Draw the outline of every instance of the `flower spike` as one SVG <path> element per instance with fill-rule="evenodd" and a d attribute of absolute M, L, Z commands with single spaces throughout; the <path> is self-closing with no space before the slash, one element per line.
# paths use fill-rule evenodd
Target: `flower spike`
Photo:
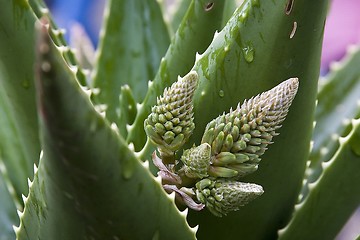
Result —
<path fill-rule="evenodd" d="M 176 151 L 181 148 L 191 135 L 195 127 L 193 120 L 193 109 L 192 100 L 198 81 L 198 74 L 194 71 L 192 71 L 182 78 L 179 78 L 177 82 L 173 83 L 171 87 L 164 90 L 163 96 L 157 99 L 157 105 L 152 108 L 152 112 L 144 122 L 145 130 L 148 136 L 153 143 L 156 144 L 161 155 L 166 158 L 168 156 L 173 156 Z"/>
<path fill-rule="evenodd" d="M 218 177 L 234 177 L 234 175 L 238 178 L 256 171 L 261 158 L 260 157 L 267 150 L 267 146 L 272 143 L 272 138 L 277 135 L 276 130 L 279 129 L 287 114 L 290 106 L 297 92 L 299 82 L 297 78 L 291 78 L 270 90 L 244 101 L 242 105 L 231 111 L 218 117 L 207 124 L 202 140 L 201 144 L 208 143 L 211 147 L 211 153 L 212 157 L 210 170 L 211 176 Z M 237 171 L 237 174 L 235 174 L 227 170 Z"/>

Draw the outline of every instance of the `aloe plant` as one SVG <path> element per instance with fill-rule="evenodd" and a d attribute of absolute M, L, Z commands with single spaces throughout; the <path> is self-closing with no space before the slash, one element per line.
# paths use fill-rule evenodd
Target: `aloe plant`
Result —
<path fill-rule="evenodd" d="M 350 48 L 347 58 L 335 66 L 318 87 L 320 55 L 328 1 L 274 0 L 246 0 L 236 8 L 236 1 L 183 0 L 177 12 L 172 12 L 172 22 L 165 22 L 158 1 L 109 0 L 105 9 L 104 24 L 99 45 L 95 55 L 86 48 L 78 49 L 76 53 L 65 42 L 62 30 L 57 27 L 44 3 L 40 0 L 0 1 L 2 8 L 0 16 L 0 122 L 0 239 L 219 239 L 329 239 L 334 238 L 360 202 L 360 191 L 355 187 L 360 178 L 358 171 L 360 163 L 359 80 L 359 47 Z M 77 38 L 78 46 L 85 46 L 86 39 Z"/>

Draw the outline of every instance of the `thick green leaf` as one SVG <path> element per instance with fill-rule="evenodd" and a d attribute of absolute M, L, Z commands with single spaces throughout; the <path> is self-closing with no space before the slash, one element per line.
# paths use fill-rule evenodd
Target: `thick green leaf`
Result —
<path fill-rule="evenodd" d="M 173 1 L 170 6 L 167 6 L 167 12 L 164 11 L 164 13 L 169 15 L 168 18 L 170 18 L 169 24 L 169 31 L 172 35 L 173 36 L 176 32 L 180 25 L 192 1 L 193 0 L 175 0 L 177 1 Z"/>
<path fill-rule="evenodd" d="M 38 136 L 38 129 L 33 78 L 33 63 L 34 59 L 33 42 L 33 25 L 36 18 L 32 12 L 27 2 L 20 0 L 14 1 L 0 0 L 1 11 L 0 16 L 0 127 L 0 148 L 1 156 L 8 171 L 10 180 L 14 187 L 18 200 L 21 201 L 21 193 L 28 193 L 27 178 L 33 174 L 32 167 L 34 162 L 37 162 L 40 150 L 40 146 Z"/>
<path fill-rule="evenodd" d="M 34 12 L 38 19 L 45 17 L 48 19 L 51 29 L 49 33 L 52 39 L 57 46 L 63 46 L 62 53 L 64 57 L 68 64 L 76 68 L 76 75 L 77 79 L 81 85 L 86 86 L 90 84 L 87 82 L 87 78 L 81 67 L 79 65 L 74 53 L 68 46 L 64 37 L 65 31 L 64 29 L 59 29 L 56 24 L 53 20 L 52 16 L 43 0 L 28 0 L 31 7 L 33 12 Z"/>
<path fill-rule="evenodd" d="M 107 104 L 106 116 L 109 121 L 121 124 L 118 120 L 119 110 L 119 96 L 121 86 L 128 84 L 132 90 L 136 101 L 138 102 L 142 101 L 146 93 L 148 80 L 153 78 L 159 66 L 161 58 L 165 53 L 166 49 L 170 42 L 166 27 L 163 21 L 161 12 L 157 2 L 154 0 L 145 1 L 139 0 L 127 0 L 123 1 L 113 0 L 109 0 L 108 4 L 105 11 L 105 17 L 104 34 L 101 39 L 99 45 L 99 57 L 95 66 L 94 73 L 94 87 L 99 88 L 100 92 L 94 99 L 96 103 Z"/>
<path fill-rule="evenodd" d="M 257 172 L 241 180 L 261 184 L 264 188 L 265 194 L 252 203 L 227 217 L 219 219 L 205 211 L 200 213 L 191 212 L 190 219 L 192 224 L 200 224 L 198 236 L 203 239 L 211 239 L 240 237 L 246 239 L 271 239 L 276 237 L 277 230 L 286 224 L 289 218 L 302 182 L 308 153 L 312 129 L 313 116 L 316 94 L 323 31 L 328 1 L 296 1 L 292 7 L 287 7 L 288 1 L 283 0 L 273 1 L 250 0 L 245 2 L 226 26 L 214 39 L 207 51 L 199 57 L 194 67 L 200 77 L 200 83 L 194 97 L 194 113 L 196 129 L 189 144 L 198 144 L 206 124 L 224 111 L 228 111 L 232 107 L 236 107 L 237 103 L 271 88 L 290 77 L 299 77 L 299 90 L 288 115 L 280 131 L 280 136 L 274 138 L 275 142 L 265 154 Z"/>
<path fill-rule="evenodd" d="M 334 239 L 352 213 L 360 205 L 360 188 L 355 185 L 360 182 L 360 123 L 360 119 L 352 120 L 351 124 L 352 130 L 347 136 L 339 139 L 339 148 L 331 159 L 323 165 L 324 170 L 320 178 L 314 183 L 310 185 L 310 192 L 303 202 L 296 206 L 293 216 L 288 226 L 284 229 L 280 231 L 279 239 Z"/>
<path fill-rule="evenodd" d="M 16 213 L 16 207 L 14 203 L 14 197 L 17 197 L 11 195 L 16 193 L 10 193 L 9 189 L 13 190 L 13 186 L 7 177 L 7 171 L 4 164 L 2 159 L 0 159 L 0 216 L 0 240 L 6 240 L 15 239 L 15 234 L 12 227 L 14 224 L 18 224 L 19 219 Z"/>
<path fill-rule="evenodd" d="M 225 26 L 226 24 L 232 16 L 235 10 L 242 4 L 243 0 L 227 0 L 226 2 L 225 0 L 224 12 L 222 24 L 222 26 Z"/>
<path fill-rule="evenodd" d="M 134 122 L 129 129 L 129 134 L 126 142 L 133 142 L 136 150 L 140 150 L 144 145 L 146 141 L 146 136 L 143 127 L 144 122 L 151 110 L 151 107 L 156 104 L 156 97 L 161 95 L 165 87 L 169 87 L 172 83 L 176 81 L 178 75 L 183 76 L 190 70 L 194 63 L 195 59 L 195 52 L 204 52 L 210 42 L 215 31 L 220 29 L 223 11 L 224 0 L 214 0 L 211 8 L 208 7 L 209 2 L 204 0 L 193 0 L 171 43 L 165 56 L 162 60 L 158 71 L 153 82 L 149 86 L 146 97 L 139 108 L 137 116 Z"/>
<path fill-rule="evenodd" d="M 313 182 L 318 178 L 321 173 L 321 163 L 330 159 L 337 150 L 339 146 L 337 140 L 339 136 L 344 136 L 349 133 L 350 119 L 360 117 L 360 67 L 360 48 L 354 46 L 349 49 L 348 55 L 340 62 L 333 64 L 330 73 L 324 78 L 318 95 L 318 103 L 315 114 L 316 126 L 314 129 L 313 138 L 314 142 L 310 157 L 311 162 L 310 167 L 311 171 L 309 171 L 308 181 Z"/>
<path fill-rule="evenodd" d="M 20 227 L 16 231 L 18 239 L 171 239 L 195 239 L 194 230 L 187 225 L 184 214 L 180 214 L 175 205 L 173 199 L 162 190 L 159 179 L 155 180 L 148 170 L 135 156 L 118 133 L 110 128 L 108 122 L 95 111 L 89 99 L 80 88 L 73 73 L 67 67 L 64 60 L 51 42 L 45 27 L 39 27 L 39 41 L 37 47 L 39 54 L 36 68 L 40 75 L 36 80 L 38 109 L 42 137 L 43 155 L 40 161 L 38 170 L 33 182 L 30 187 L 30 193 L 25 202 L 25 209 L 21 219 Z"/>

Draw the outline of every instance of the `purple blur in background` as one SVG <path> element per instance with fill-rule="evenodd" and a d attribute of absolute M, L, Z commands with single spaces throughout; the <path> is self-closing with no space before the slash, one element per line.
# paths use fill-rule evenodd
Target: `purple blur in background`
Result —
<path fill-rule="evenodd" d="M 333 0 L 330 9 L 325 27 L 321 64 L 322 73 L 326 73 L 329 69 L 329 65 L 332 61 L 336 61 L 341 59 L 344 55 L 346 51 L 347 46 L 351 44 L 360 44 L 360 0 Z"/>

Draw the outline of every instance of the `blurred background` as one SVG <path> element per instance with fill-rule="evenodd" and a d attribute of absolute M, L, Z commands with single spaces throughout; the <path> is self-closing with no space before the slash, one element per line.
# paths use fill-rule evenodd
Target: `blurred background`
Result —
<path fill-rule="evenodd" d="M 321 61 L 321 75 L 327 75 L 330 65 L 334 62 L 341 60 L 344 56 L 349 45 L 356 44 L 360 44 L 360 0 L 332 0 L 328 15 L 328 18 L 326 23 L 323 44 L 323 49 Z M 88 44 L 95 50 L 99 40 L 99 34 L 102 23 L 105 0 L 45 0 L 50 9 L 56 22 L 60 28 L 66 29 L 66 40 L 72 44 L 71 37 L 77 34 L 88 36 Z M 358 208 L 336 239 L 343 240 L 354 239 L 360 235 L 360 208 Z M 167 0 L 166 3 L 170 8 L 174 0 Z M 354 183 L 357 188 L 358 183 Z"/>

